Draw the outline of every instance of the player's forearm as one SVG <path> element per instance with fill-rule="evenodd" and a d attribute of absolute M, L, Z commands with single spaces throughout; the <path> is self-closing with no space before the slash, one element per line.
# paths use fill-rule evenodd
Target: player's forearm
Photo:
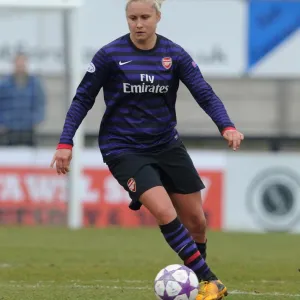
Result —
<path fill-rule="evenodd" d="M 59 144 L 60 145 L 67 145 L 71 146 L 69 147 L 70 149 L 73 145 L 73 139 L 78 128 L 81 124 L 87 114 L 88 110 L 89 110 L 81 101 L 74 99 L 67 113 L 62 133 L 60 137 Z"/>
<path fill-rule="evenodd" d="M 216 125 L 221 133 L 222 133 L 224 129 L 229 128 L 235 128 L 235 126 L 231 120 L 222 101 L 211 91 L 207 91 L 202 95 L 201 100 L 202 101 L 197 101 L 203 110 L 206 112 Z"/>

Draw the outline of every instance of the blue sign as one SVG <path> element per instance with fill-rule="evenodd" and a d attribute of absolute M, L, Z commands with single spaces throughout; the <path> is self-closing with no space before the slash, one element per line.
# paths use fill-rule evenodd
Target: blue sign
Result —
<path fill-rule="evenodd" d="M 262 60 L 266 55 L 272 51 L 298 29 L 300 29 L 300 0 L 288 0 L 284 1 L 274 0 L 249 0 L 249 9 L 248 46 L 248 70 Z M 299 50 L 299 60 L 300 58 L 300 48 Z"/>

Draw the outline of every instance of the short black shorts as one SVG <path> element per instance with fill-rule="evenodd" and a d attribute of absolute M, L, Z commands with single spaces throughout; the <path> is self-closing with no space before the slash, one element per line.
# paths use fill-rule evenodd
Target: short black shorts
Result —
<path fill-rule="evenodd" d="M 129 206 L 132 210 L 136 210 L 140 209 L 141 205 L 139 201 L 140 196 L 146 191 L 157 186 L 163 186 L 168 193 L 190 194 L 199 191 L 205 187 L 184 145 L 182 144 L 158 153 L 136 154 L 128 154 L 120 156 L 107 162 L 107 164 L 112 174 L 129 194 L 132 200 Z"/>

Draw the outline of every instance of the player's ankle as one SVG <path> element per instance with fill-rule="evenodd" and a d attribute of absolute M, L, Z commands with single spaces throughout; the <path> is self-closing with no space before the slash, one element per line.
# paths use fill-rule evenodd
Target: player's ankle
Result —
<path fill-rule="evenodd" d="M 211 271 L 210 270 L 204 274 L 202 274 L 201 279 L 204 281 L 209 281 L 218 280 L 217 276 Z"/>

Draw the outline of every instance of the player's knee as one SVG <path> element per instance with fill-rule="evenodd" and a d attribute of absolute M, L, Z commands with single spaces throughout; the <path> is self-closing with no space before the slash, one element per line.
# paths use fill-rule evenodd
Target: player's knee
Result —
<path fill-rule="evenodd" d="M 187 225 L 186 225 L 191 233 L 200 234 L 204 234 L 206 230 L 207 225 L 205 216 L 203 215 L 205 214 L 192 214 L 187 220 Z"/>
<path fill-rule="evenodd" d="M 171 222 L 177 217 L 176 211 L 175 211 L 174 207 L 170 206 L 162 206 L 156 210 L 154 216 L 156 219 L 158 224 L 161 225 L 169 224 Z"/>
<path fill-rule="evenodd" d="M 152 188 L 141 195 L 140 202 L 147 208 L 157 221 L 159 225 L 167 224 L 173 221 L 177 216 L 176 211 L 167 193 L 163 187 L 158 186 L 153 188 Z"/>

